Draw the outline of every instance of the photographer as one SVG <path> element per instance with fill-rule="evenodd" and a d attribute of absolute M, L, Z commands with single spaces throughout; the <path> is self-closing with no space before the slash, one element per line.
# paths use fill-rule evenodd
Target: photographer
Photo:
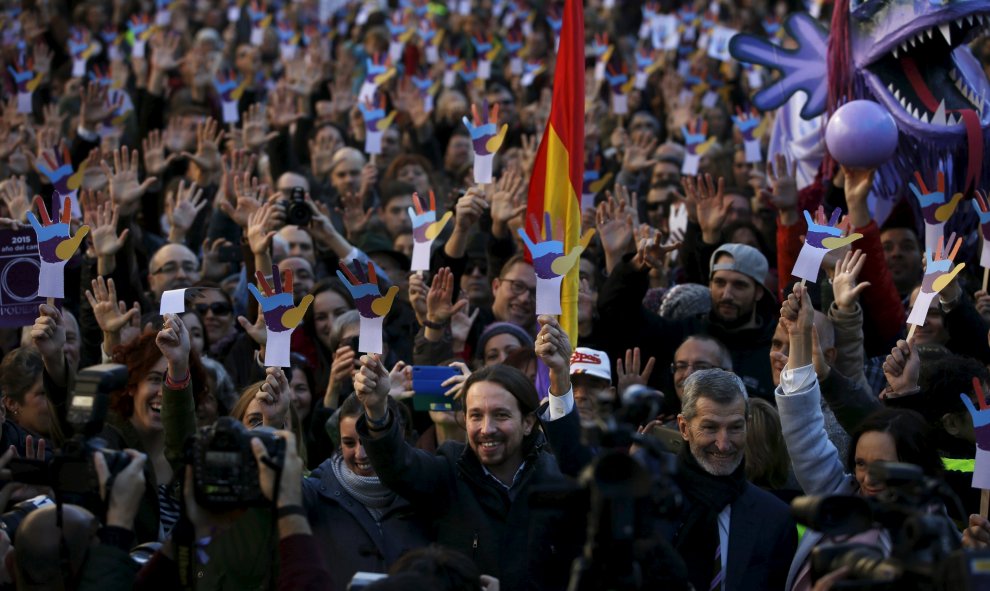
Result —
<path fill-rule="evenodd" d="M 820 402 L 820 392 L 813 363 L 813 325 L 814 311 L 806 287 L 797 286 L 781 307 L 781 321 L 787 328 L 790 340 L 790 356 L 781 377 L 776 396 L 785 441 L 791 457 L 796 477 L 806 495 L 856 494 L 873 497 L 885 491 L 884 484 L 873 480 L 869 471 L 870 464 L 878 461 L 911 463 L 920 466 L 928 476 L 939 477 L 942 472 L 941 462 L 924 419 L 913 411 L 883 409 L 867 417 L 851 435 L 850 451 L 844 467 L 835 447 L 826 436 Z M 788 574 L 787 589 L 809 589 L 811 585 L 809 557 L 816 545 L 831 543 L 822 533 L 808 530 L 802 538 Z M 852 541 L 877 545 L 887 554 L 892 547 L 887 530 L 871 529 L 854 537 Z M 935 512 L 944 512 L 944 507 L 939 506 Z"/>
<path fill-rule="evenodd" d="M 111 475 L 102 453 L 97 452 L 93 458 L 102 497 L 107 503 L 106 521 L 102 526 L 91 512 L 77 505 L 47 505 L 28 514 L 17 530 L 16 546 L 13 550 L 14 578 L 18 591 L 41 589 L 124 591 L 132 589 L 136 569 L 128 553 L 134 541 L 134 522 L 140 506 L 146 483 L 144 469 L 147 456 L 133 449 L 127 449 L 131 462 L 117 474 Z"/>

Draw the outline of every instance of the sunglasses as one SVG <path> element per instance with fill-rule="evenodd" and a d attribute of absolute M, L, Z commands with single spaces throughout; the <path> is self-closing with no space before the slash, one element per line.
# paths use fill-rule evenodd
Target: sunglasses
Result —
<path fill-rule="evenodd" d="M 200 316 L 205 316 L 208 311 L 212 311 L 214 316 L 225 316 L 231 314 L 232 310 L 231 306 L 225 302 L 214 302 L 210 304 L 203 303 L 194 305 L 195 309 Z"/>

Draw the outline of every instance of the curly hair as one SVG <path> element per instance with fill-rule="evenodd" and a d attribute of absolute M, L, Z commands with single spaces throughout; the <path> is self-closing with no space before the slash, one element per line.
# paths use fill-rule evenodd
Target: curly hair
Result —
<path fill-rule="evenodd" d="M 125 387 L 112 393 L 110 405 L 112 410 L 122 418 L 129 419 L 134 413 L 134 396 L 141 383 L 152 369 L 163 357 L 156 343 L 157 332 L 145 332 L 136 339 L 124 345 L 119 345 L 114 349 L 112 358 L 114 362 L 126 365 L 128 370 L 128 378 Z M 209 389 L 206 372 L 197 353 L 190 351 L 189 368 L 194 399 L 197 407 L 206 400 Z"/>

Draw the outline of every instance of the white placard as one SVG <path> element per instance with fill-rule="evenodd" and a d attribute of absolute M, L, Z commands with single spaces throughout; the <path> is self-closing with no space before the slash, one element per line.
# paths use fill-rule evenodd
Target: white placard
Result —
<path fill-rule="evenodd" d="M 168 313 L 175 314 L 183 314 L 185 311 L 185 295 L 187 288 L 182 289 L 168 290 L 163 292 L 161 298 L 159 314 L 164 315 Z"/>

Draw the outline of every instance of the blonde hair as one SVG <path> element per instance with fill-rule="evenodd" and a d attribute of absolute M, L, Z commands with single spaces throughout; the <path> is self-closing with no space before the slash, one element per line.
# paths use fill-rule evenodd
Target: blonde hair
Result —
<path fill-rule="evenodd" d="M 291 431 L 295 436 L 297 443 L 297 452 L 305 466 L 308 460 L 306 451 L 305 436 L 301 421 L 297 413 L 290 400 L 288 407 L 288 423 L 283 427 Z M 243 424 L 250 403 L 265 382 L 261 380 L 246 387 L 230 411 L 230 416 L 234 418 Z"/>
<path fill-rule="evenodd" d="M 749 415 L 747 421 L 747 435 L 745 453 L 747 479 L 763 489 L 779 489 L 785 486 L 789 477 L 790 459 L 783 440 L 781 424 L 778 412 L 767 400 L 754 398 L 749 401 Z"/>

